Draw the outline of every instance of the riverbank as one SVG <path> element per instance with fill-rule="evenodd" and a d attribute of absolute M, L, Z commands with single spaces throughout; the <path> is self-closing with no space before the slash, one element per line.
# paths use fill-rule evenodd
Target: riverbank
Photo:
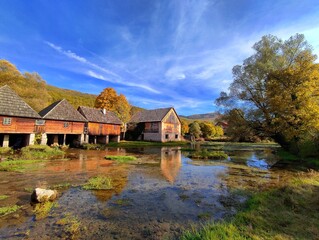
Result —
<path fill-rule="evenodd" d="M 275 188 L 268 189 L 264 191 L 255 190 L 254 192 L 247 192 L 251 196 L 243 210 L 238 213 L 235 217 L 224 221 L 208 223 L 202 229 L 185 232 L 181 238 L 182 240 L 229 239 L 319 239 L 319 207 L 318 203 L 319 189 L 319 173 L 315 171 L 310 171 L 305 173 L 300 173 L 297 177 L 285 182 Z"/>

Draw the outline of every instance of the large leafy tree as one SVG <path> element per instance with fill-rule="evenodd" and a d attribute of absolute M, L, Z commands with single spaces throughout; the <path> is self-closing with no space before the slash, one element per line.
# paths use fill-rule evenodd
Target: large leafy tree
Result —
<path fill-rule="evenodd" d="M 112 111 L 120 118 L 122 122 L 126 123 L 129 121 L 130 117 L 130 113 L 131 107 L 125 96 L 122 94 L 118 95 L 116 91 L 112 88 L 105 88 L 96 99 L 95 103 L 95 107 L 103 109 L 103 108 L 107 110 Z"/>
<path fill-rule="evenodd" d="M 319 122 L 316 118 L 319 112 L 319 97 L 318 93 L 319 81 L 319 65 L 315 63 L 316 57 L 312 52 L 311 48 L 305 40 L 303 35 L 297 34 L 284 41 L 272 35 L 265 36 L 253 46 L 255 54 L 245 60 L 242 65 L 235 66 L 233 69 L 234 80 L 230 87 L 228 95 L 224 91 L 216 102 L 228 107 L 232 106 L 242 110 L 235 113 L 245 121 L 246 125 L 255 131 L 257 134 L 271 137 L 283 146 L 292 149 L 299 151 L 305 139 L 313 138 L 313 140 L 318 136 L 319 126 Z"/>

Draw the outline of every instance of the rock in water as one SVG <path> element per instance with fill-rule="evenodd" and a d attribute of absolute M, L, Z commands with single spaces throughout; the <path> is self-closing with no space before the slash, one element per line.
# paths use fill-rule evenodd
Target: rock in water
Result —
<path fill-rule="evenodd" d="M 31 196 L 31 201 L 34 202 L 41 203 L 49 201 L 52 201 L 56 199 L 57 197 L 57 191 L 55 190 L 49 190 L 40 188 L 36 188 L 33 192 Z"/>

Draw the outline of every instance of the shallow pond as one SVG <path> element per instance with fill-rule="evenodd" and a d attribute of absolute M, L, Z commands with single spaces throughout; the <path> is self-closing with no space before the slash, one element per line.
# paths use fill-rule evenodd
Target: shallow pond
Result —
<path fill-rule="evenodd" d="M 246 200 L 244 189 L 259 189 L 275 186 L 295 173 L 285 170 L 272 168 L 278 159 L 273 153 L 277 146 L 243 145 L 231 145 L 218 144 L 203 146 L 208 149 L 223 150 L 230 156 L 227 160 L 192 160 L 188 157 L 189 151 L 183 151 L 178 147 L 127 149 L 110 148 L 106 150 L 87 150 L 69 149 L 64 159 L 58 159 L 37 163 L 38 167 L 26 172 L 0 172 L 0 195 L 8 195 L 8 199 L 0 200 L 0 207 L 17 204 L 22 207 L 15 213 L 0 218 L 0 238 L 21 239 L 57 239 L 61 238 L 90 239 L 168 239 L 177 238 L 186 229 L 197 226 L 205 221 L 217 220 L 232 216 Z M 59 198 L 49 212 L 47 217 L 39 217 L 34 211 L 35 206 L 30 205 L 30 190 L 36 187 L 51 188 L 59 188 Z M 107 176 L 112 179 L 114 189 L 94 191 L 82 189 L 81 185 L 85 183 L 89 178 L 97 175 Z M 114 161 L 104 159 L 104 155 L 131 155 L 136 156 L 138 160 L 128 163 L 118 163 Z"/>

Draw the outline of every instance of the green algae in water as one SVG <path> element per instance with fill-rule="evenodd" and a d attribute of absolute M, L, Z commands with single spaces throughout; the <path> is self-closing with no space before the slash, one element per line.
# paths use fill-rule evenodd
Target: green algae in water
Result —
<path fill-rule="evenodd" d="M 87 183 L 83 185 L 83 189 L 88 190 L 106 190 L 113 189 L 112 179 L 108 177 L 101 176 L 97 176 L 89 179 Z"/>

